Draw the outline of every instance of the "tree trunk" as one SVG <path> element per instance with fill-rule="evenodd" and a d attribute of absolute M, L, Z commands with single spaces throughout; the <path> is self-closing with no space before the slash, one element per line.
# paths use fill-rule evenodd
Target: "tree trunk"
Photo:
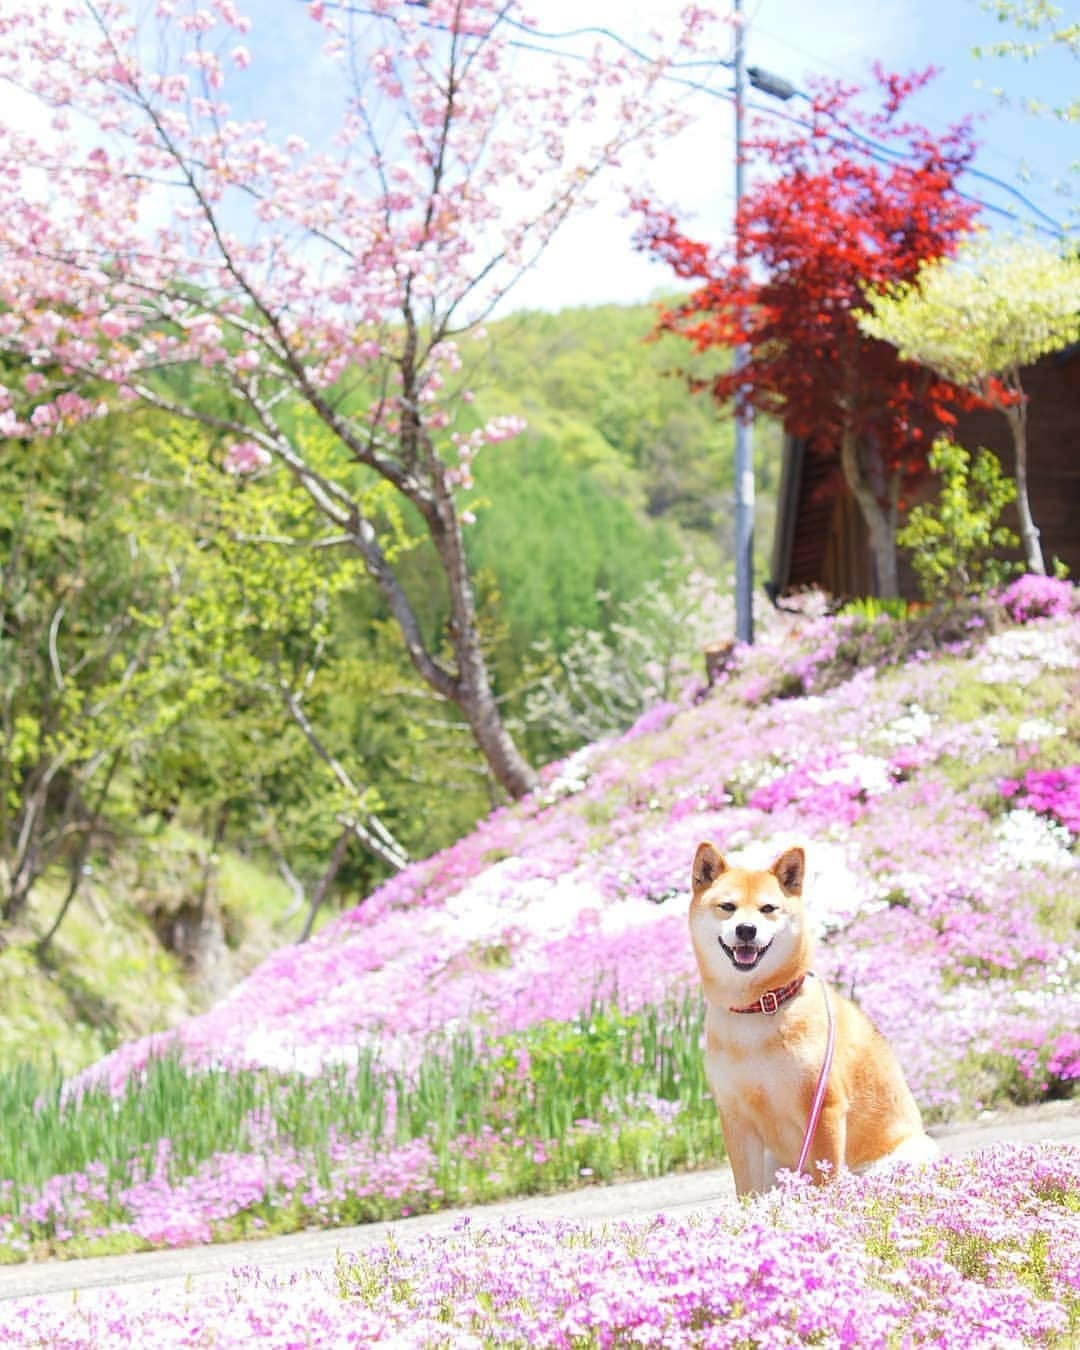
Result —
<path fill-rule="evenodd" d="M 463 690 L 458 702 L 469 724 L 476 742 L 497 782 L 514 799 L 520 798 L 535 789 L 539 781 L 535 772 L 518 749 L 503 723 L 485 671 L 480 689 L 472 688 Z"/>
<path fill-rule="evenodd" d="M 1013 440 L 1015 459 L 1016 502 L 1019 520 L 1019 531 L 1025 554 L 1026 564 L 1029 572 L 1038 575 L 1047 575 L 1040 540 L 1040 532 L 1032 517 L 1028 493 L 1027 472 L 1026 421 L 1026 403 L 1021 389 L 1018 401 L 1005 409 Z"/>
<path fill-rule="evenodd" d="M 537 788 L 538 777 L 505 728 L 490 682 L 481 645 L 472 581 L 469 573 L 459 517 L 444 468 L 439 465 L 433 475 L 436 498 L 434 513 L 428 518 L 447 580 L 451 610 L 449 635 L 458 667 L 452 697 L 465 715 L 477 745 L 498 784 L 515 800 Z"/>
<path fill-rule="evenodd" d="M 845 481 L 859 508 L 867 529 L 873 561 L 878 597 L 884 599 L 894 599 L 899 597 L 896 544 L 896 524 L 894 511 L 883 508 L 868 480 L 860 460 L 855 434 L 849 430 L 844 431 L 841 444 L 841 462 Z"/>
<path fill-rule="evenodd" d="M 213 831 L 209 846 L 202 861 L 199 891 L 197 899 L 197 911 L 200 917 L 206 914 L 211 896 L 211 890 L 219 865 L 219 852 L 225 840 L 230 809 L 230 804 L 225 804 L 219 808 L 215 817 Z"/>
<path fill-rule="evenodd" d="M 74 782 L 68 788 L 59 827 L 52 831 L 52 844 L 47 840 L 50 797 L 54 781 L 66 764 L 62 754 L 52 760 L 37 765 L 24 787 L 17 817 L 17 831 L 10 859 L 5 868 L 5 894 L 0 907 L 0 918 L 5 923 L 14 923 L 27 907 L 32 889 L 48 865 L 55 850 L 57 839 L 73 808 L 76 795 Z"/>
<path fill-rule="evenodd" d="M 317 915 L 344 861 L 348 844 L 353 832 L 350 826 L 346 825 L 336 843 L 329 863 L 317 885 L 301 932 L 298 938 L 298 943 L 303 944 L 310 938 Z"/>
<path fill-rule="evenodd" d="M 539 779 L 503 725 L 485 665 L 477 623 L 475 600 L 458 516 L 446 466 L 439 461 L 432 448 L 425 444 L 426 460 L 424 465 L 431 487 L 401 489 L 423 517 L 442 566 L 450 608 L 448 634 L 456 661 L 456 670 L 447 669 L 430 653 L 410 600 L 380 545 L 374 526 L 355 507 L 344 520 L 320 502 L 300 472 L 299 478 L 321 511 L 348 530 L 350 539 L 363 559 L 367 573 L 381 593 L 402 636 L 406 652 L 419 675 L 436 694 L 456 704 L 462 711 L 494 779 L 515 800 L 536 788 Z"/>
<path fill-rule="evenodd" d="M 100 821 L 104 805 L 107 799 L 115 772 L 120 762 L 122 752 L 118 749 L 112 757 L 94 806 L 84 826 L 82 838 L 70 865 L 68 890 L 51 926 L 37 944 L 35 950 L 37 958 L 43 958 L 66 916 L 78 892 L 85 874 L 85 867 Z"/>

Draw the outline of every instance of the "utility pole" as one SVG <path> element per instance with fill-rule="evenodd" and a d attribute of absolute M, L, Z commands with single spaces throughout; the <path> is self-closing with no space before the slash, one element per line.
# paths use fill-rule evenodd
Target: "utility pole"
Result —
<path fill-rule="evenodd" d="M 745 387 L 739 384 L 734 406 L 735 426 L 735 565 L 736 641 L 753 643 L 753 553 L 755 488 L 753 466 L 752 431 L 752 409 L 747 400 Z M 744 189 L 743 132 L 747 75 L 745 59 L 742 0 L 734 0 L 735 212 L 735 247 L 737 265 L 744 265 L 744 245 L 738 215 Z M 734 370 L 737 375 L 749 361 L 749 346 L 741 342 L 734 352 Z"/>

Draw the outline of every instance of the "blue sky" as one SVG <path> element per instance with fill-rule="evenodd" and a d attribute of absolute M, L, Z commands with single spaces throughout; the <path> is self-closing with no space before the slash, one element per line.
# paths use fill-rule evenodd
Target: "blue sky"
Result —
<path fill-rule="evenodd" d="M 1016 33 L 996 22 L 978 0 L 874 0 L 873 6 L 851 0 L 743 0 L 748 26 L 747 59 L 802 87 L 815 74 L 868 84 L 874 60 L 897 72 L 935 64 L 942 72 L 912 108 L 921 121 L 938 132 L 965 114 L 975 114 L 981 147 L 975 166 L 984 173 L 1017 186 L 1049 217 L 1072 221 L 1075 238 L 1080 238 L 1080 166 L 1070 174 L 1069 166 L 1080 161 L 1080 123 L 1064 124 L 1023 112 L 1025 97 L 1063 102 L 1080 86 L 1080 61 L 1063 50 L 1027 62 L 975 58 L 972 48 Z M 226 93 L 240 116 L 267 116 L 276 135 L 297 131 L 314 144 L 341 116 L 341 76 L 320 60 L 321 35 L 300 0 L 240 0 L 255 24 L 246 42 L 255 56 L 250 70 L 231 73 Z M 624 193 L 614 185 L 585 216 L 569 222 L 534 269 L 521 280 L 501 310 L 643 300 L 672 285 L 669 270 L 633 251 L 633 223 L 624 213 Z M 651 184 L 658 198 L 677 207 L 682 224 L 699 237 L 720 242 L 729 235 L 734 193 L 734 138 L 731 102 L 701 94 L 689 96 L 695 122 L 648 166 L 626 158 L 622 181 Z M 555 32 L 593 26 L 606 27 L 634 41 L 650 27 L 667 27 L 684 0 L 525 0 L 529 17 L 538 28 Z M 965 187 L 992 204 L 1038 218 L 1004 189 L 972 176 Z M 13 121 L 36 116 L 12 94 L 4 111 Z M 1058 0 L 1068 19 L 1080 19 L 1080 0 Z M 718 68 L 712 79 L 717 90 L 730 89 L 731 72 Z M 1072 180 L 1073 200 L 1054 191 L 1054 183 Z M 985 222 L 1005 228 L 1004 218 L 986 214 Z M 995 85 L 1008 91 L 1007 105 L 994 95 Z M 797 111 L 798 103 L 771 106 Z"/>
<path fill-rule="evenodd" d="M 1064 50 L 1026 63 L 1011 59 L 976 59 L 971 49 L 1015 34 L 986 13 L 977 0 L 877 0 L 873 7 L 844 0 L 745 0 L 748 60 L 802 86 L 814 74 L 867 83 L 875 59 L 893 71 L 939 66 L 940 74 L 912 109 L 932 130 L 940 130 L 966 114 L 975 114 L 981 147 L 974 167 L 1019 188 L 1050 217 L 1064 221 L 1072 209 L 1074 228 L 1080 227 L 1080 173 L 1073 173 L 1073 199 L 1059 195 L 1052 184 L 1069 179 L 1068 165 L 1080 160 L 1080 124 L 1066 125 L 1023 112 L 1025 97 L 1065 101 L 1080 83 L 1080 64 Z M 630 245 L 631 223 L 621 216 L 614 198 L 566 230 L 542 262 L 515 292 L 514 307 L 643 299 L 668 282 L 667 270 L 633 253 Z M 661 196 L 680 206 L 704 238 L 717 237 L 729 229 L 734 194 L 733 169 L 734 138 L 730 103 L 701 96 L 694 102 L 700 118 L 650 171 Z M 531 7 L 536 24 L 555 31 L 597 23 L 630 35 L 674 9 L 676 0 L 537 0 Z M 969 177 L 965 188 L 992 204 L 1037 218 L 1010 194 L 983 179 Z M 1067 17 L 1080 18 L 1079 0 L 1062 0 Z M 1008 229 L 1005 218 L 987 213 L 985 222 Z M 993 91 L 1002 85 L 1011 98 L 1004 106 Z"/>

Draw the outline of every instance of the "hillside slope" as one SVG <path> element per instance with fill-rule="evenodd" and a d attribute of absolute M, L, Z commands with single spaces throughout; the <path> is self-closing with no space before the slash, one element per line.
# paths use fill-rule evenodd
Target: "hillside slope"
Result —
<path fill-rule="evenodd" d="M 0 1156 L 0 1211 L 8 1194 L 7 1257 L 183 1243 L 376 1217 L 617 1175 L 648 1174 L 714 1161 L 721 1144 L 701 1075 L 700 998 L 686 933 L 686 880 L 696 842 L 709 837 L 724 851 L 770 859 L 794 840 L 808 845 L 812 877 L 808 902 L 822 932 L 817 970 L 859 1001 L 894 1044 L 917 1099 L 932 1121 L 1000 1102 L 1068 1095 L 1080 1077 L 1080 997 L 1074 941 L 1078 915 L 1080 595 L 1067 584 L 1026 577 L 1013 585 L 1002 604 L 896 623 L 781 613 L 711 693 L 654 708 L 628 733 L 549 767 L 538 795 L 491 816 L 455 846 L 410 867 L 306 945 L 279 950 L 215 1008 L 172 1032 L 126 1044 L 67 1086 L 40 1147 L 29 1105 L 5 1107 L 23 1139 L 18 1155 Z M 109 1141 L 107 1160 L 94 1152 L 98 1119 Z"/>
<path fill-rule="evenodd" d="M 973 1106 L 971 1070 L 987 1056 L 1013 1060 L 1020 1076 L 1054 1035 L 1080 1023 L 1070 939 L 1077 913 L 1075 835 L 1028 794 L 1008 796 L 1001 785 L 1076 758 L 1080 622 L 1058 615 L 984 636 L 979 617 L 953 651 L 915 652 L 900 666 L 862 665 L 891 623 L 863 626 L 786 616 L 716 693 L 698 706 L 658 707 L 618 742 L 590 747 L 546 772 L 544 790 L 530 802 L 494 813 L 456 846 L 409 868 L 308 945 L 278 952 L 216 1009 L 175 1033 L 189 1061 L 298 1068 L 310 1073 L 354 1055 L 357 1044 L 376 1040 L 393 1059 L 407 1060 L 410 1040 L 472 1021 L 506 1032 L 546 1019 L 571 1019 L 594 1001 L 614 999 L 626 1010 L 661 1000 L 693 979 L 683 903 L 689 861 L 700 838 L 770 858 L 794 838 L 809 845 L 813 878 L 809 903 L 824 930 L 821 971 L 855 994 L 894 1040 L 923 1105 L 938 1115 Z M 161 1043 L 144 1041 L 122 1048 L 98 1068 L 117 1082 Z"/>

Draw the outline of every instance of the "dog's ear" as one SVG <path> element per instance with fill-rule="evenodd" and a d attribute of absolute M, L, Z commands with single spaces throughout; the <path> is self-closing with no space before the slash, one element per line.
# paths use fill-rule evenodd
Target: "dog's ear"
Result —
<path fill-rule="evenodd" d="M 805 873 L 805 853 L 801 847 L 792 847 L 782 854 L 773 865 L 771 871 L 776 876 L 782 891 L 787 895 L 799 895 L 802 891 Z"/>
<path fill-rule="evenodd" d="M 726 862 L 712 843 L 707 841 L 699 844 L 695 854 L 692 870 L 692 887 L 695 895 L 709 887 L 727 868 Z"/>

